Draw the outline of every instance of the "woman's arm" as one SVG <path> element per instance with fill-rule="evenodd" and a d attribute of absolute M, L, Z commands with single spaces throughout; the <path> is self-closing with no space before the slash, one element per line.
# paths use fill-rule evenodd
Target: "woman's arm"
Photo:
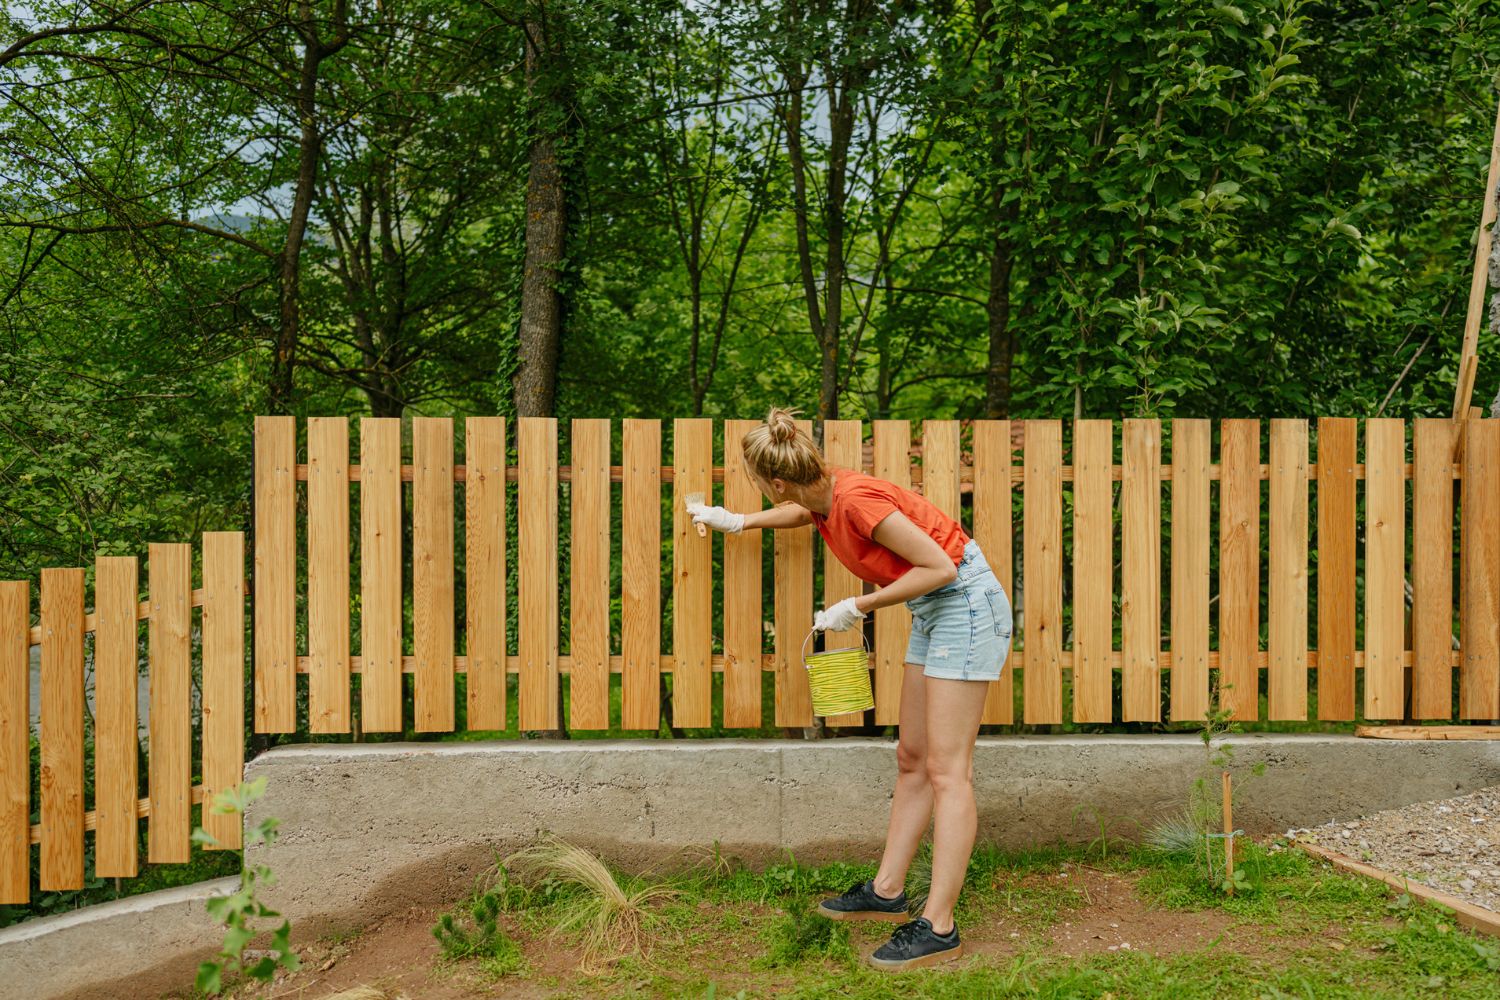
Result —
<path fill-rule="evenodd" d="M 795 528 L 813 523 L 810 511 L 798 504 L 788 501 L 772 507 L 745 514 L 742 530 L 762 528 L 774 529 Z"/>
<path fill-rule="evenodd" d="M 873 540 L 889 549 L 911 564 L 911 568 L 895 581 L 873 593 L 858 596 L 855 607 L 866 614 L 878 608 L 894 605 L 947 585 L 957 578 L 957 566 L 939 544 L 898 511 L 893 511 L 878 523 L 872 533 Z"/>

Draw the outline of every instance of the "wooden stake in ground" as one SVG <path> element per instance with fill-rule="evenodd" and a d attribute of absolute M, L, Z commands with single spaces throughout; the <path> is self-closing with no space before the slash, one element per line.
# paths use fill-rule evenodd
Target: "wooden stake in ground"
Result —
<path fill-rule="evenodd" d="M 1230 772 L 1226 771 L 1222 772 L 1223 824 L 1223 831 L 1225 843 L 1225 865 L 1227 894 L 1234 895 L 1234 851 L 1231 782 Z"/>
<path fill-rule="evenodd" d="M 1477 364 L 1477 340 L 1483 317 L 1488 280 L 1488 267 L 1493 238 L 1492 229 L 1496 219 L 1496 189 L 1500 182 L 1500 107 L 1498 107 L 1485 190 L 1485 196 L 1476 244 L 1476 253 L 1467 310 L 1452 417 L 1460 420 L 1468 413 L 1474 381 L 1474 373 L 1468 366 Z"/>

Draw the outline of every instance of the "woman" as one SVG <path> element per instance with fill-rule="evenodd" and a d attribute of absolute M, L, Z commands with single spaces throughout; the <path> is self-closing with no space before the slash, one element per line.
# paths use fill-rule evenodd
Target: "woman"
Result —
<path fill-rule="evenodd" d="M 833 554 L 856 575 L 881 589 L 837 603 L 817 613 L 814 628 L 838 632 L 854 627 L 874 610 L 904 601 L 912 614 L 912 629 L 906 653 L 899 712 L 898 773 L 884 852 L 876 877 L 818 905 L 823 916 L 842 920 L 875 919 L 902 924 L 870 958 L 872 966 L 893 971 L 948 961 L 963 954 L 953 914 L 976 834 L 976 809 L 972 786 L 972 755 L 989 681 L 997 680 L 1009 648 L 1012 623 L 1010 603 L 979 548 L 959 524 L 919 494 L 859 471 L 826 466 L 812 439 L 797 428 L 792 411 L 772 409 L 765 424 L 744 435 L 743 449 L 748 471 L 774 507 L 744 514 L 695 504 L 692 521 L 723 531 L 815 525 Z M 932 880 L 922 917 L 908 922 L 904 878 L 930 820 L 934 820 Z"/>

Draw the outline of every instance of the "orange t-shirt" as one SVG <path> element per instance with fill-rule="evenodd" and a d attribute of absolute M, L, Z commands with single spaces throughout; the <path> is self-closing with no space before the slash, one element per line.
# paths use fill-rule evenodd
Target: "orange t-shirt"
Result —
<path fill-rule="evenodd" d="M 911 563 L 871 538 L 873 530 L 889 514 L 898 511 L 937 542 L 957 565 L 969 538 L 961 524 L 945 514 L 923 496 L 879 478 L 849 469 L 833 468 L 834 483 L 830 513 L 825 517 L 811 511 L 814 523 L 834 555 L 860 579 L 882 586 L 889 585 L 911 568 Z"/>

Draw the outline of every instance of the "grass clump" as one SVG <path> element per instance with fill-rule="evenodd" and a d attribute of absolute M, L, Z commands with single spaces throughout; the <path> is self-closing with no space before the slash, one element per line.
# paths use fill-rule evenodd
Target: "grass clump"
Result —
<path fill-rule="evenodd" d="M 481 968 L 487 973 L 496 977 L 517 973 L 525 966 L 520 947 L 499 925 L 498 917 L 503 908 L 503 890 L 492 890 L 479 894 L 470 901 L 466 912 L 443 914 L 433 931 L 444 958 L 450 960 L 477 959 Z"/>
<path fill-rule="evenodd" d="M 768 927 L 764 935 L 767 950 L 761 964 L 771 968 L 783 968 L 797 965 L 809 960 L 828 959 L 846 966 L 853 963 L 855 956 L 847 925 L 821 917 L 814 912 L 814 903 L 809 897 L 795 897 L 784 902 L 784 914 Z"/>

